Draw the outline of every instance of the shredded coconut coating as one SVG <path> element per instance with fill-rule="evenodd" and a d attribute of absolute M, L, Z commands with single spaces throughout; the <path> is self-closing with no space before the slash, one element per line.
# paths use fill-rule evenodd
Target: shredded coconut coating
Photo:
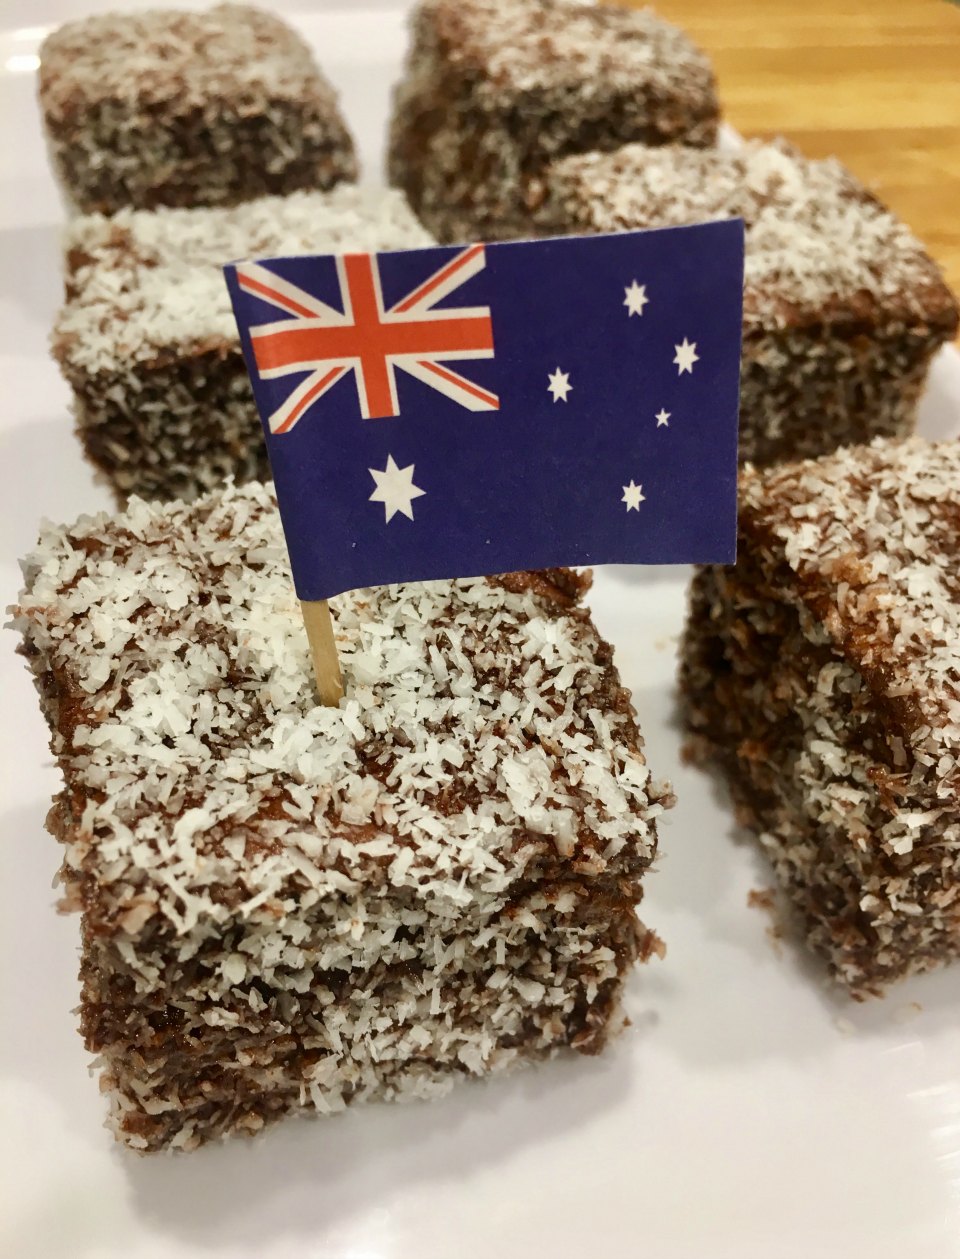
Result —
<path fill-rule="evenodd" d="M 185 505 L 133 502 L 123 516 L 84 518 L 71 527 L 46 525 L 37 550 L 24 564 L 25 588 L 15 615 L 48 719 L 65 786 L 48 824 L 64 845 L 63 905 L 83 912 L 82 1025 L 89 1048 L 100 1054 L 119 1136 L 137 1149 L 191 1146 L 224 1132 L 256 1130 L 269 1119 L 304 1106 L 326 1112 L 353 1100 L 435 1095 L 457 1078 L 545 1056 L 564 1044 L 595 1053 L 617 1027 L 620 986 L 631 963 L 663 947 L 635 919 L 641 877 L 657 851 L 656 818 L 671 801 L 667 788 L 652 784 L 627 692 L 579 599 L 587 581 L 565 571 L 378 588 L 343 595 L 331 603 L 347 696 L 336 710 L 315 704 L 309 658 L 272 489 L 255 483 Z"/>
<path fill-rule="evenodd" d="M 239 351 L 239 340 L 222 268 L 227 262 L 272 255 L 419 248 L 434 243 L 397 192 L 342 185 L 328 192 L 298 192 L 285 197 L 265 197 L 233 208 L 211 207 L 149 211 L 124 210 L 114 216 L 92 215 L 77 218 L 67 226 L 64 239 L 67 262 L 67 299 L 54 328 L 54 351 L 68 375 L 112 371 L 164 359 L 189 356 L 213 343 Z"/>
<path fill-rule="evenodd" d="M 743 217 L 746 227 L 744 319 L 746 329 L 846 324 L 871 330 L 932 325 L 945 341 L 957 332 L 957 306 L 937 266 L 911 232 L 835 160 L 809 160 L 783 141 L 768 143 L 756 141 L 734 151 L 628 145 L 613 153 L 578 155 L 555 162 L 544 179 L 537 219 L 541 230 L 613 232 L 628 229 L 681 225 L 724 217 Z"/>
<path fill-rule="evenodd" d="M 80 209 L 110 212 L 125 206 L 228 204 L 267 193 L 280 193 L 302 187 L 327 187 L 357 174 L 353 143 L 341 117 L 335 92 L 316 65 L 308 45 L 278 17 L 244 4 L 221 4 L 202 12 L 163 9 L 92 16 L 65 24 L 43 41 L 38 91 L 54 164 L 67 192 Z"/>
<path fill-rule="evenodd" d="M 411 48 L 403 78 L 396 89 L 389 150 L 390 181 L 405 191 L 426 225 L 440 240 L 499 239 L 522 234 L 529 223 L 528 186 L 547 162 L 566 153 L 614 149 L 628 142 L 710 144 L 715 140 L 719 113 L 711 65 L 685 34 L 650 13 L 605 5 L 594 7 L 558 0 L 425 0 L 413 12 Z"/>
<path fill-rule="evenodd" d="M 914 757 L 939 773 L 937 790 L 954 797 L 960 784 L 960 572 L 957 562 L 960 509 L 960 443 L 932 444 L 918 438 L 901 443 L 878 442 L 869 447 L 842 451 L 825 459 L 787 465 L 764 474 L 747 469 L 742 480 L 742 509 L 747 526 L 768 533 L 797 577 L 801 595 L 842 654 L 897 717 Z"/>
<path fill-rule="evenodd" d="M 906 438 L 915 430 L 918 403 L 927 379 L 930 361 L 942 342 L 942 334 L 922 327 L 907 330 L 894 328 L 851 334 L 851 328 L 840 323 L 827 326 L 810 325 L 793 329 L 744 329 L 741 363 L 739 434 L 739 462 L 765 466 L 786 460 L 820 456 L 843 446 L 862 445 L 878 437 Z"/>
<path fill-rule="evenodd" d="M 239 91 L 255 91 L 295 100 L 315 88 L 317 73 L 309 46 L 277 16 L 244 4 L 219 4 L 203 12 L 169 9 L 95 15 L 66 23 L 47 37 L 41 48 L 41 90 L 48 115 L 62 119 L 107 97 L 137 107 L 148 104 L 166 104 L 175 85 L 180 108 L 202 107 L 217 96 L 231 97 Z"/>
<path fill-rule="evenodd" d="M 332 604 L 347 698 L 336 710 L 315 704 L 307 648 L 271 488 L 255 484 L 185 506 L 133 503 L 121 518 L 85 518 L 70 530 L 49 525 L 28 562 L 18 623 L 63 694 L 54 741 L 67 780 L 87 791 L 83 831 L 110 832 L 74 865 L 89 868 L 103 900 L 100 930 L 143 893 L 180 932 L 222 914 L 228 888 L 240 914 L 249 913 L 291 879 L 329 893 L 387 877 L 393 885 L 465 904 L 476 890 L 503 892 L 539 859 L 575 859 L 604 868 L 630 845 L 653 855 L 653 833 L 646 821 L 648 777 L 626 697 L 610 684 L 609 666 L 586 614 L 548 606 L 533 593 L 482 579 L 385 587 L 341 596 Z M 268 842 L 263 851 L 246 852 L 242 842 L 252 831 Z M 336 870 L 349 855 L 349 872 Z"/>
<path fill-rule="evenodd" d="M 682 99 L 699 91 L 712 92 L 713 76 L 709 61 L 684 32 L 660 18 L 651 10 L 585 5 L 577 0 L 422 0 L 414 15 L 415 38 L 446 43 L 462 69 L 477 73 L 476 98 L 496 109 L 527 93 L 548 94 L 573 92 L 584 109 L 591 100 L 606 100 L 613 92 L 642 90 L 651 97 Z"/>
<path fill-rule="evenodd" d="M 739 559 L 732 569 L 706 568 L 696 575 L 682 656 L 681 681 L 697 752 L 723 769 L 746 824 L 757 832 L 803 922 L 808 940 L 855 997 L 876 993 L 895 980 L 960 955 L 960 577 L 956 563 L 960 499 L 960 445 L 885 441 L 762 472 L 747 468 L 742 478 Z"/>

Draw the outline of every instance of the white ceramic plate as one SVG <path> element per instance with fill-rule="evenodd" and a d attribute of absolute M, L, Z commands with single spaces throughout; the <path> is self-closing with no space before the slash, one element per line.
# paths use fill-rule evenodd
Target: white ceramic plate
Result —
<path fill-rule="evenodd" d="M 668 957 L 637 972 L 628 987 L 632 1028 L 598 1061 L 572 1056 L 504 1080 L 467 1085 L 440 1103 L 359 1109 L 331 1120 L 285 1122 L 259 1137 L 174 1158 L 141 1159 L 119 1150 L 101 1125 L 105 1108 L 75 1029 L 78 920 L 54 915 L 50 882 L 60 854 L 41 824 L 57 783 L 35 697 L 9 632 L 0 641 L 2 678 L 0 904 L 3 1032 L 0 1036 L 0 1249 L 6 1257 L 55 1259 L 303 1259 L 474 1259 L 643 1255 L 655 1259 L 957 1259 L 960 1242 L 960 967 L 901 987 L 883 1001 L 857 1007 L 825 985 L 821 969 L 789 941 L 773 946 L 765 913 L 746 907 L 749 890 L 770 884 L 769 873 L 703 775 L 681 766 L 672 692 L 674 642 L 682 621 L 685 570 L 619 570 L 599 573 L 592 605 L 636 699 L 654 772 L 674 779 L 680 802 L 662 832 L 662 859 L 648 882 L 643 916 L 668 942 Z M 35 52 L 44 27 L 76 15 L 79 0 L 7 0 L 0 22 L 0 472 L 0 603 L 14 599 L 19 584 L 16 558 L 32 546 L 40 514 L 64 519 L 109 505 L 81 459 L 67 415 L 67 392 L 46 352 L 46 334 L 58 301 L 58 198 L 48 174 L 34 98 Z M 402 3 L 307 6 L 273 3 L 309 36 L 341 92 L 371 178 L 377 179 L 388 95 L 404 44 Z M 960 356 L 952 349 L 940 357 L 923 410 L 922 431 L 937 436 L 960 432 Z"/>

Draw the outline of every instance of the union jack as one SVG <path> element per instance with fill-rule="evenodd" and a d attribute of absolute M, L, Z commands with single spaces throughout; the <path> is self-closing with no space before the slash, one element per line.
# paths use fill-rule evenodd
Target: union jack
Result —
<path fill-rule="evenodd" d="M 472 411 L 499 410 L 499 397 L 441 364 L 449 360 L 492 358 L 494 353 L 490 307 L 436 309 L 435 304 L 485 267 L 485 246 L 478 244 L 467 247 L 385 311 L 377 255 L 349 254 L 336 258 L 343 312 L 339 311 L 254 261 L 236 265 L 237 282 L 244 291 L 296 317 L 251 327 L 250 337 L 258 374 L 265 380 L 297 373 L 309 373 L 269 417 L 269 429 L 274 434 L 288 433 L 309 408 L 348 372 L 354 371 L 361 413 L 365 419 L 399 415 L 395 372 L 401 369 Z"/>

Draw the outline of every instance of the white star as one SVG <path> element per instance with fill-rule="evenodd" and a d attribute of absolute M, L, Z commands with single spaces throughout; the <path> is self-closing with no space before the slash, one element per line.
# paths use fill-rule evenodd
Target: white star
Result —
<path fill-rule="evenodd" d="M 690 343 L 685 337 L 681 345 L 675 345 L 676 354 L 672 361 L 678 366 L 678 376 L 686 372 L 692 374 L 693 364 L 700 360 L 696 352 L 696 343 Z"/>
<path fill-rule="evenodd" d="M 561 401 L 566 402 L 568 394 L 572 390 L 572 386 L 569 382 L 569 373 L 564 373 L 558 366 L 554 373 L 548 375 L 549 383 L 548 390 L 553 396 L 554 402 Z"/>
<path fill-rule="evenodd" d="M 628 314 L 642 316 L 644 307 L 650 300 L 646 295 L 646 285 L 640 285 L 634 279 L 630 286 L 625 289 L 625 299 L 623 303 L 628 309 Z"/>
<path fill-rule="evenodd" d="M 411 504 L 414 499 L 424 495 L 426 492 L 413 484 L 414 464 L 399 469 L 392 456 L 388 455 L 385 471 L 368 469 L 376 484 L 376 488 L 370 496 L 368 501 L 384 503 L 385 509 L 385 519 L 388 523 L 398 511 L 412 520 L 414 518 Z"/>
<path fill-rule="evenodd" d="M 623 493 L 621 501 L 625 502 L 627 511 L 634 510 L 639 511 L 639 506 L 641 502 L 646 501 L 645 497 L 642 493 L 642 486 L 634 483 L 632 479 L 628 486 L 623 486 Z"/>
<path fill-rule="evenodd" d="M 662 408 L 657 414 L 656 412 L 657 427 L 663 427 L 668 426 L 668 422 L 671 417 L 671 413 Z"/>

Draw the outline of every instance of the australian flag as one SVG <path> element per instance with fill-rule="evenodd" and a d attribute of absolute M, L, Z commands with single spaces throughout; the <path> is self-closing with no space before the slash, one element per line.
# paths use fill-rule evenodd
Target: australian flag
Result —
<path fill-rule="evenodd" d="M 313 601 L 367 585 L 569 565 L 608 563 L 731 562 L 735 555 L 738 405 L 743 273 L 743 224 L 734 220 L 684 228 L 370 254 L 281 258 L 231 264 L 226 271 L 244 353 L 262 419 L 298 596 Z"/>

